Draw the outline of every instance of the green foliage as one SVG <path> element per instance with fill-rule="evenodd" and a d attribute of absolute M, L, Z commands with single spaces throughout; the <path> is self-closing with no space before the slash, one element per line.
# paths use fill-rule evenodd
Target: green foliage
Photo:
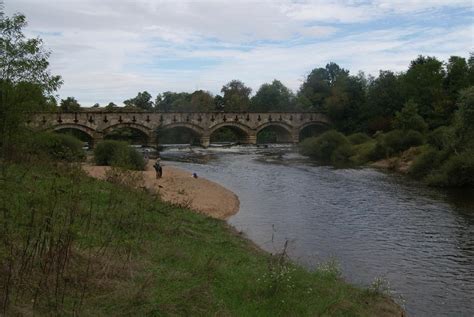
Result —
<path fill-rule="evenodd" d="M 369 141 L 361 144 L 355 145 L 352 148 L 355 153 L 351 158 L 352 162 L 357 165 L 362 165 L 372 160 L 376 160 L 382 157 L 383 155 L 382 153 L 378 158 L 375 151 L 376 146 L 376 142 L 373 140 L 369 140 Z"/>
<path fill-rule="evenodd" d="M 461 93 L 459 104 L 459 108 L 455 115 L 455 119 L 454 126 L 458 138 L 457 147 L 461 150 L 467 147 L 474 148 L 474 86 L 472 86 L 467 89 L 463 90 Z"/>
<path fill-rule="evenodd" d="M 407 100 L 411 99 L 418 105 L 419 113 L 428 123 L 431 128 L 449 123 L 450 117 L 446 115 L 450 112 L 446 109 L 447 101 L 447 94 L 444 88 L 443 84 L 446 73 L 442 62 L 433 57 L 420 56 L 412 61 L 408 70 L 403 77 L 403 84 Z"/>
<path fill-rule="evenodd" d="M 109 102 L 105 107 L 105 111 L 113 112 L 114 111 L 118 111 L 119 109 L 119 108 L 115 103 L 111 102 Z"/>
<path fill-rule="evenodd" d="M 332 152 L 330 160 L 331 160 L 331 164 L 332 164 L 337 167 L 342 167 L 349 166 L 353 164 L 352 157 L 355 153 L 355 152 L 352 146 L 348 143 L 344 143 L 339 146 Z"/>
<path fill-rule="evenodd" d="M 97 144 L 94 150 L 94 160 L 97 165 L 103 165 L 116 166 L 126 168 L 133 170 L 144 170 L 145 166 L 145 162 L 143 156 L 125 142 L 112 140 L 106 140 Z"/>
<path fill-rule="evenodd" d="M 336 63 L 329 63 L 323 68 L 319 68 L 313 69 L 302 84 L 298 93 L 298 99 L 303 102 L 303 107 L 316 111 L 321 111 L 324 109 L 325 101 L 331 94 L 331 89 L 340 78 L 348 77 L 349 71 L 339 67 Z"/>
<path fill-rule="evenodd" d="M 449 126 L 442 126 L 429 133 L 427 140 L 427 143 L 433 147 L 439 150 L 446 149 L 451 149 L 451 150 L 455 147 L 456 141 L 455 131 L 453 127 Z"/>
<path fill-rule="evenodd" d="M 329 130 L 318 137 L 308 138 L 300 143 L 300 151 L 301 153 L 325 164 L 334 163 L 339 163 L 339 158 L 341 163 L 345 163 L 347 157 L 353 154 L 351 150 L 349 150 L 350 144 L 346 137 L 342 134 L 334 130 Z M 335 151 L 340 147 L 342 147 L 339 151 Z"/>
<path fill-rule="evenodd" d="M 250 111 L 260 112 L 275 111 L 287 111 L 294 110 L 294 100 L 295 98 L 292 92 L 278 80 L 273 80 L 272 84 L 263 84 L 259 89 L 255 95 L 251 100 Z"/>
<path fill-rule="evenodd" d="M 139 92 L 136 97 L 129 99 L 125 100 L 123 103 L 127 106 L 131 107 L 136 108 L 143 111 L 152 111 L 153 109 L 153 105 L 152 96 L 146 91 L 142 92 Z"/>
<path fill-rule="evenodd" d="M 26 39 L 22 31 L 27 24 L 25 15 L 20 14 L 16 14 L 11 17 L 2 16 L 0 20 L 0 46 L 2 49 L 0 51 L 0 80 L 5 83 L 9 83 L 16 84 L 22 82 L 26 82 L 40 86 L 43 91 L 50 93 L 58 89 L 62 83 L 60 76 L 52 76 L 48 70 L 49 64 L 48 59 L 51 53 L 44 49 L 42 40 L 40 38 Z"/>
<path fill-rule="evenodd" d="M 348 136 L 347 138 L 351 144 L 355 145 L 359 145 L 370 141 L 372 140 L 368 135 L 364 133 L 359 132 Z"/>
<path fill-rule="evenodd" d="M 411 130 L 407 131 L 397 130 L 393 130 L 388 133 L 379 135 L 376 140 L 376 145 L 373 152 L 370 158 L 375 159 L 385 158 L 402 152 L 410 148 L 410 147 L 422 145 L 424 142 L 424 136 L 420 132 Z"/>
<path fill-rule="evenodd" d="M 417 104 L 412 101 L 414 100 L 409 100 L 404 106 L 400 112 L 396 112 L 395 116 L 394 125 L 395 128 L 405 131 L 412 130 L 417 131 L 423 133 L 427 131 L 427 125 L 422 117 L 418 113 L 418 109 Z"/>
<path fill-rule="evenodd" d="M 440 187 L 474 187 L 474 151 L 471 149 L 460 154 L 451 156 L 437 169 L 428 175 L 426 179 L 429 185 Z"/>
<path fill-rule="evenodd" d="M 214 98 L 210 92 L 201 90 L 197 90 L 191 94 L 183 92 L 179 93 L 170 92 L 168 91 L 158 95 L 155 101 L 155 111 L 169 112 L 174 111 L 179 112 L 183 111 L 206 112 L 215 110 L 215 102 Z"/>
<path fill-rule="evenodd" d="M 249 96 L 252 90 L 250 87 L 245 86 L 245 84 L 238 80 L 233 80 L 228 83 L 222 87 L 221 91 L 223 94 L 223 100 L 224 110 L 228 112 L 241 111 L 247 111 L 250 105 L 250 101 Z"/>
<path fill-rule="evenodd" d="M 405 100 L 402 87 L 402 80 L 399 76 L 390 71 L 385 71 L 381 70 L 378 77 L 370 81 L 367 88 L 367 102 L 362 106 L 361 113 L 362 127 L 372 134 L 378 131 L 387 131 L 390 129 L 391 121 L 397 111 L 401 110 Z"/>
<path fill-rule="evenodd" d="M 421 153 L 415 159 L 410 167 L 408 171 L 409 175 L 413 176 L 413 177 L 418 179 L 422 179 L 428 175 L 433 169 L 437 169 L 442 163 L 449 155 L 449 151 L 444 151 L 428 146 L 423 149 Z"/>
<path fill-rule="evenodd" d="M 455 102 L 460 91 L 468 87 L 469 85 L 469 67 L 466 59 L 458 56 L 451 56 L 448 61 L 446 68 L 447 72 L 446 76 L 444 80 L 444 85 L 447 92 L 451 100 L 450 101 L 453 107 Z"/>
<path fill-rule="evenodd" d="M 83 142 L 73 136 L 64 134 L 49 132 L 45 132 L 36 134 L 27 140 L 30 142 L 28 150 L 33 154 L 48 157 L 54 160 L 64 160 L 69 162 L 80 161 L 85 158 L 85 154 L 82 148 L 83 146 Z"/>
<path fill-rule="evenodd" d="M 66 99 L 62 99 L 60 102 L 60 110 L 64 112 L 76 112 L 80 111 L 81 106 L 74 97 L 67 97 Z"/>
<path fill-rule="evenodd" d="M 2 15 L 0 20 L 0 136 L 1 157 L 8 155 L 11 147 L 23 140 L 21 135 L 24 131 L 24 123 L 28 118 L 28 112 L 50 110 L 55 107 L 55 100 L 52 93 L 60 87 L 62 81 L 60 77 L 51 75 L 48 69 L 49 65 L 48 60 L 50 53 L 44 49 L 41 38 L 27 39 L 21 30 L 27 25 L 25 15 L 17 14 L 10 17 Z"/>

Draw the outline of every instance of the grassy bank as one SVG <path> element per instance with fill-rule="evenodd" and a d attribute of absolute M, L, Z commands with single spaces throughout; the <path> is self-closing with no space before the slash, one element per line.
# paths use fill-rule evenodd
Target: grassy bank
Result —
<path fill-rule="evenodd" d="M 143 190 L 133 190 L 120 183 L 132 179 L 127 173 L 115 177 L 115 183 L 99 181 L 86 177 L 78 166 L 47 163 L 41 165 L 25 165 L 1 164 L 0 192 L 2 239 L 0 246 L 0 285 L 1 313 L 8 315 L 24 314 L 29 315 L 71 315 L 75 314 L 100 316 L 143 315 L 155 316 L 174 315 L 289 316 L 293 315 L 330 316 L 400 316 L 401 310 L 377 290 L 356 288 L 342 281 L 336 269 L 331 266 L 309 272 L 287 261 L 283 255 L 272 256 L 263 252 L 229 228 L 224 222 L 208 218 L 180 207 L 161 202 L 158 197 Z"/>

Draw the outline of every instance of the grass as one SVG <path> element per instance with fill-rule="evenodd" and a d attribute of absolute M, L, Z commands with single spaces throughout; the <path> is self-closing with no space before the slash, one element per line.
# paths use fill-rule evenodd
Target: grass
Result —
<path fill-rule="evenodd" d="M 140 189 L 132 189 L 120 182 L 113 183 L 95 180 L 85 176 L 79 166 L 47 163 L 32 165 L 10 164 L 2 163 L 0 179 L 0 224 L 2 232 L 0 247 L 0 314 L 9 315 L 156 316 L 207 315 L 236 316 L 400 316 L 401 309 L 381 293 L 354 287 L 342 281 L 335 270 L 321 269 L 309 272 L 287 260 L 285 254 L 271 255 L 262 251 L 233 230 L 225 223 L 161 201 L 157 196 Z"/>

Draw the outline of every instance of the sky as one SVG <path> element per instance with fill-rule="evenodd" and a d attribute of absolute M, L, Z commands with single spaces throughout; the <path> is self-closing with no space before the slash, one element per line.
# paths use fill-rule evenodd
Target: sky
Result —
<path fill-rule="evenodd" d="M 165 91 L 190 92 L 201 89 L 219 95 L 222 86 L 234 79 L 239 79 L 256 92 L 261 85 L 277 79 L 296 92 L 312 69 L 334 62 L 356 74 L 360 71 L 376 76 L 380 70 L 404 71 L 419 54 L 433 56 L 445 61 L 452 55 L 467 57 L 474 51 L 474 0 L 275 0 L 271 1 L 223 0 L 181 1 L 137 0 L 4 0 L 4 11 L 9 16 L 18 12 L 26 14 L 28 25 L 24 30 L 27 37 L 42 37 L 46 49 L 51 51 L 50 64 L 52 73 L 63 76 L 64 84 L 58 92 L 59 99 L 74 96 L 84 107 L 98 103 L 105 105 L 111 101 L 119 105 L 126 99 L 136 96 L 139 91 L 148 91 L 153 97 Z"/>

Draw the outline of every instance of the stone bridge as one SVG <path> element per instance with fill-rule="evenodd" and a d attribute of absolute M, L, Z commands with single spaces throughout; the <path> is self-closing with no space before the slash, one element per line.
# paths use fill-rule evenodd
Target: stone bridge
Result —
<path fill-rule="evenodd" d="M 185 128 L 193 131 L 203 147 L 209 146 L 212 134 L 222 128 L 227 127 L 233 130 L 239 137 L 239 142 L 243 144 L 256 144 L 258 133 L 270 127 L 276 132 L 277 142 L 288 143 L 298 143 L 303 130 L 315 125 L 326 126 L 330 124 L 329 120 L 324 114 L 313 112 L 272 112 L 264 113 L 242 112 L 234 113 L 220 112 L 97 112 L 62 113 L 36 113 L 29 118 L 28 125 L 33 128 L 40 130 L 49 130 L 76 129 L 81 131 L 89 136 L 93 144 L 103 139 L 107 134 L 116 129 L 129 128 L 142 132 L 146 136 L 148 145 L 157 145 L 160 131 L 177 128 Z"/>

